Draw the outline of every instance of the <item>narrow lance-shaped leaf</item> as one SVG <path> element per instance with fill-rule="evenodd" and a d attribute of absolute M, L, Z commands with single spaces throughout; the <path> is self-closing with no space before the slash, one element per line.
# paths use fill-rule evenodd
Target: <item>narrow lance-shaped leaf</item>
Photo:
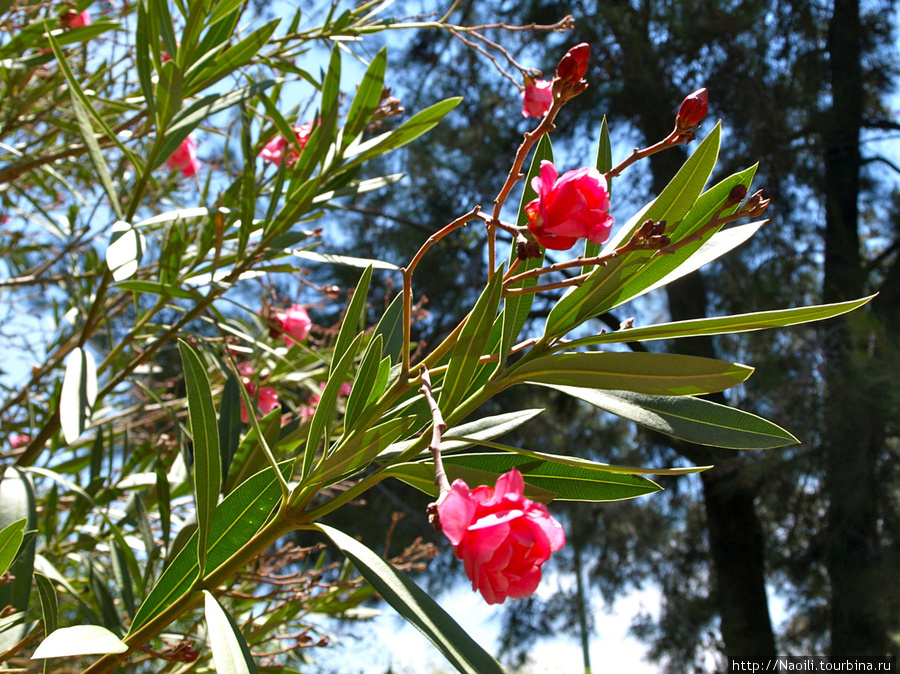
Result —
<path fill-rule="evenodd" d="M 340 389 L 343 383 L 349 375 L 350 368 L 358 352 L 363 336 L 358 334 L 339 362 L 332 370 L 324 388 L 312 418 L 303 461 L 303 469 L 300 480 L 301 484 L 309 476 L 314 464 L 317 448 L 324 434 L 326 449 L 328 445 L 330 426 L 335 414 Z"/>
<path fill-rule="evenodd" d="M 78 625 L 58 629 L 44 639 L 32 655 L 32 659 L 38 659 L 84 655 L 93 655 L 122 653 L 128 651 L 128 646 L 113 633 L 104 627 L 93 625 Z"/>
<path fill-rule="evenodd" d="M 8 570 L 14 559 L 24 538 L 24 530 L 27 523 L 27 518 L 22 518 L 11 523 L 0 530 L 0 577 Z"/>
<path fill-rule="evenodd" d="M 554 455 L 531 452 L 527 454 L 510 451 L 497 453 L 459 454 L 445 457 L 444 466 L 449 480 L 463 479 L 471 489 L 483 485 L 493 486 L 499 476 L 515 467 L 522 473 L 526 485 L 525 496 L 546 503 L 555 500 L 565 500 L 591 502 L 606 502 L 633 498 L 661 491 L 661 487 L 649 479 L 624 471 L 608 471 L 604 465 L 582 460 L 582 462 L 557 461 Z M 433 496 L 437 496 L 437 489 L 434 485 L 434 467 L 431 461 L 392 466 L 387 473 Z"/>
<path fill-rule="evenodd" d="M 97 378 L 95 362 L 91 353 L 81 348 L 76 348 L 69 355 L 62 387 L 59 407 L 60 423 L 66 443 L 72 444 L 81 436 L 89 423 L 97 393 Z"/>
<path fill-rule="evenodd" d="M 609 172 L 612 168 L 612 151 L 607 118 L 605 114 L 602 119 L 597 151 L 596 168 L 602 174 Z M 584 256 L 587 258 L 595 256 L 599 254 L 602 248 L 602 244 L 598 244 L 585 240 Z M 609 195 L 612 196 L 612 179 L 609 179 L 607 186 Z M 592 272 L 592 268 L 583 266 L 582 271 L 583 274 Z"/>
<path fill-rule="evenodd" d="M 505 384 L 525 382 L 552 384 L 610 390 L 624 390 L 651 395 L 700 395 L 724 390 L 745 381 L 754 370 L 744 365 L 712 359 L 674 354 L 615 352 L 576 352 L 549 355 L 530 360 L 510 369 Z"/>
<path fill-rule="evenodd" d="M 596 407 L 661 433 L 699 444 L 734 449 L 769 449 L 798 443 L 793 435 L 769 421 L 744 411 L 692 396 L 651 396 L 625 391 L 600 391 L 576 387 L 547 385 L 550 387 L 587 402 Z"/>
<path fill-rule="evenodd" d="M 238 627 L 231 616 L 224 610 L 212 594 L 203 589 L 205 614 L 213 659 L 217 674 L 257 674 L 258 670 L 247 645 Z"/>
<path fill-rule="evenodd" d="M 358 541 L 338 530 L 325 525 L 310 525 L 329 537 L 332 541 L 354 565 L 360 573 L 393 608 L 431 641 L 458 671 L 468 674 L 502 674 L 503 670 L 497 662 L 480 646 L 426 593 L 386 561 Z"/>
<path fill-rule="evenodd" d="M 469 315 L 450 356 L 439 399 L 439 404 L 444 414 L 448 414 L 463 400 L 478 366 L 479 361 L 497 315 L 502 289 L 503 265 L 501 265 L 485 288 Z"/>
<path fill-rule="evenodd" d="M 106 252 L 106 261 L 115 281 L 123 281 L 133 276 L 139 267 L 146 245 L 143 235 L 129 224 L 123 221 L 117 221 L 111 228 L 110 242 Z"/>
<path fill-rule="evenodd" d="M 387 58 L 387 50 L 384 46 L 372 60 L 363 78 L 348 112 L 345 127 L 344 143 L 349 144 L 357 135 L 361 133 L 371 119 L 372 115 L 380 103 L 384 82 Z"/>
<path fill-rule="evenodd" d="M 334 368 L 347 350 L 362 327 L 368 291 L 373 271 L 372 266 L 368 266 L 364 271 L 360 278 L 355 291 L 345 314 L 335 345 L 332 359 L 330 377 Z"/>
<path fill-rule="evenodd" d="M 706 335 L 731 334 L 796 325 L 828 319 L 854 310 L 864 305 L 876 296 L 872 295 L 861 299 L 838 303 L 709 318 L 698 319 L 631 328 L 609 332 L 573 341 L 566 344 L 566 349 L 572 349 L 583 346 L 607 343 L 628 342 L 668 339 Z"/>
<path fill-rule="evenodd" d="M 221 489 L 222 471 L 217 419 L 207 373 L 202 361 L 194 350 L 183 341 L 178 341 L 185 377 L 190 425 L 194 452 L 194 480 L 198 529 L 198 557 L 201 570 L 205 570 L 205 565 L 210 533 Z"/>
<path fill-rule="evenodd" d="M 34 573 L 35 583 L 39 596 L 45 636 L 49 635 L 57 629 L 58 625 L 58 597 L 51 581 L 44 575 L 40 573 Z M 45 661 L 43 670 L 45 674 L 50 674 L 50 663 Z"/>

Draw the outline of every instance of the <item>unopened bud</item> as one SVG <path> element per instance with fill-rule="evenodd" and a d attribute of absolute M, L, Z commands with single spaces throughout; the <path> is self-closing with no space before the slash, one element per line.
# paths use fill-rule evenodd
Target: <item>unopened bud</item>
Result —
<path fill-rule="evenodd" d="M 740 212 L 742 216 L 749 217 L 757 217 L 763 213 L 767 208 L 771 200 L 763 197 L 761 189 L 750 197 Z"/>
<path fill-rule="evenodd" d="M 586 73 L 590 54 L 590 46 L 586 43 L 581 43 L 570 49 L 561 60 L 557 69 L 557 75 L 564 84 L 576 82 L 582 79 Z"/>
<path fill-rule="evenodd" d="M 685 98 L 680 107 L 677 115 L 676 126 L 680 131 L 686 131 L 694 128 L 699 125 L 708 112 L 708 93 L 706 88 L 701 88 Z"/>
<path fill-rule="evenodd" d="M 738 185 L 734 186 L 730 192 L 728 197 L 723 205 L 723 208 L 729 208 L 742 202 L 747 194 L 747 187 L 739 183 Z"/>

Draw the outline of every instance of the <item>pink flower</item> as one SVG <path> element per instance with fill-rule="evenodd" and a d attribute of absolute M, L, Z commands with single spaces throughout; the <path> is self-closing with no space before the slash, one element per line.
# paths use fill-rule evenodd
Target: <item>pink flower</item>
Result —
<path fill-rule="evenodd" d="M 191 136 L 188 136 L 166 161 L 170 169 L 175 170 L 181 170 L 183 177 L 190 177 L 196 174 L 201 165 L 196 153 L 197 148 L 196 143 Z"/>
<path fill-rule="evenodd" d="M 691 129 L 699 125 L 708 112 L 708 93 L 706 88 L 702 88 L 687 96 L 680 105 L 676 121 L 677 128 L 682 131 Z"/>
<path fill-rule="evenodd" d="M 277 407 L 281 407 L 278 395 L 275 389 L 271 387 L 260 387 L 257 402 L 259 411 L 264 417 Z M 254 399 L 257 395 L 257 389 L 256 385 L 249 381 L 247 377 L 243 377 L 242 382 L 250 397 Z M 242 398 L 241 405 L 241 419 L 244 424 L 249 423 L 249 414 Z"/>
<path fill-rule="evenodd" d="M 277 165 L 281 164 L 285 149 L 288 147 L 288 140 L 283 136 L 279 135 L 268 142 L 260 153 L 260 157 L 264 160 Z M 301 150 L 305 148 L 313 129 L 313 122 L 311 121 L 299 126 L 293 127 L 293 130 Z M 299 153 L 294 145 L 290 145 L 286 161 L 289 166 L 295 163 L 299 157 Z"/>
<path fill-rule="evenodd" d="M 274 316 L 275 323 L 280 325 L 283 340 L 289 349 L 294 343 L 294 341 L 301 342 L 306 338 L 310 331 L 312 322 L 305 308 L 301 305 L 295 304 L 285 312 L 277 312 Z"/>
<path fill-rule="evenodd" d="M 540 195 L 526 206 L 527 224 L 535 238 L 543 247 L 555 250 L 568 250 L 582 237 L 594 243 L 603 243 L 608 240 L 614 220 L 609 214 L 609 195 L 605 178 L 597 169 L 589 167 L 570 171 L 559 177 L 557 170 L 552 162 L 544 160 L 541 164 L 540 175 L 533 178 L 532 187 Z"/>
<path fill-rule="evenodd" d="M 522 100 L 523 104 L 522 111 L 523 116 L 542 117 L 547 113 L 551 106 L 553 101 L 552 82 L 543 80 L 535 80 L 529 77 L 525 77 L 525 88 L 522 94 Z"/>
<path fill-rule="evenodd" d="M 590 54 L 590 46 L 586 43 L 580 43 L 568 51 L 561 60 L 557 68 L 557 76 L 565 83 L 569 83 L 576 82 L 582 79 L 586 73 Z"/>
<path fill-rule="evenodd" d="M 12 449 L 16 449 L 28 445 L 31 441 L 30 435 L 25 434 L 21 434 L 13 432 L 9 434 L 8 439 L 9 444 Z"/>
<path fill-rule="evenodd" d="M 88 26 L 90 26 L 92 22 L 90 13 L 86 10 L 79 13 L 74 10 L 68 10 L 62 15 L 61 20 L 64 27 L 71 29 Z"/>
<path fill-rule="evenodd" d="M 541 579 L 541 565 L 548 560 L 552 552 L 559 550 L 565 543 L 565 534 L 560 524 L 551 516 L 546 507 L 523 496 L 524 480 L 516 468 L 498 478 L 495 488 L 482 485 L 471 491 L 463 480 L 455 480 L 450 491 L 437 507 L 442 531 L 450 541 L 458 558 L 463 561 L 467 577 L 472 581 L 473 590 L 479 590 L 489 604 L 503 603 L 508 597 L 519 598 L 531 595 L 537 588 Z"/>

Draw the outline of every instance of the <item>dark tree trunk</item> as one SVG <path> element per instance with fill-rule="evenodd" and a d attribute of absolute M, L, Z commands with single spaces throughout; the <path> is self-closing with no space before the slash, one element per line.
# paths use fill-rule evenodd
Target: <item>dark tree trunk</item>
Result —
<path fill-rule="evenodd" d="M 688 443 L 674 443 L 673 448 L 698 465 L 719 464 L 716 469 L 702 473 L 702 478 L 717 610 L 721 618 L 721 630 L 727 656 L 775 656 L 775 642 L 769 614 L 765 585 L 765 554 L 763 530 L 755 507 L 753 490 L 732 453 Z M 656 142 L 670 132 L 674 124 L 676 106 L 686 92 L 675 92 L 652 45 L 645 16 L 631 8 L 627 2 L 609 3 L 602 9 L 622 51 L 622 61 L 630 89 L 634 94 L 634 118 L 637 126 L 648 143 Z M 697 272 L 666 287 L 672 321 L 706 316 L 707 294 L 703 277 Z M 681 165 L 685 157 L 677 151 L 669 151 L 652 157 L 653 192 L 659 194 Z M 710 338 L 697 338 L 689 340 L 676 340 L 679 352 L 708 357 L 717 357 Z"/>
<path fill-rule="evenodd" d="M 866 358 L 856 347 L 855 315 L 829 322 L 824 335 L 827 394 L 825 412 L 826 491 L 830 499 L 827 526 L 826 561 L 831 583 L 832 653 L 843 656 L 885 653 L 888 643 L 885 627 L 878 609 L 881 593 L 879 563 L 877 459 L 881 449 L 883 428 L 877 405 L 860 362 Z M 824 134 L 825 255 L 823 301 L 834 302 L 861 296 L 865 288 L 858 227 L 861 160 L 859 142 L 863 118 L 862 37 L 859 0 L 835 0 L 828 42 L 832 107 Z"/>

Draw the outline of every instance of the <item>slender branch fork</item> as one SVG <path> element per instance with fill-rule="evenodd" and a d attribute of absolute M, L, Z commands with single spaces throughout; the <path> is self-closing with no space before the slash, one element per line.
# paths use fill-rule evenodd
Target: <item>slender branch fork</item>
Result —
<path fill-rule="evenodd" d="M 407 267 L 401 269 L 403 277 L 403 330 L 404 346 L 402 352 L 402 375 L 404 379 L 409 372 L 410 360 L 408 345 L 410 343 L 412 304 L 412 277 L 417 266 L 425 254 L 433 245 L 452 232 L 464 226 L 469 222 L 476 218 L 481 209 L 481 205 L 476 205 L 473 209 L 456 219 L 428 238 L 412 259 Z"/>

